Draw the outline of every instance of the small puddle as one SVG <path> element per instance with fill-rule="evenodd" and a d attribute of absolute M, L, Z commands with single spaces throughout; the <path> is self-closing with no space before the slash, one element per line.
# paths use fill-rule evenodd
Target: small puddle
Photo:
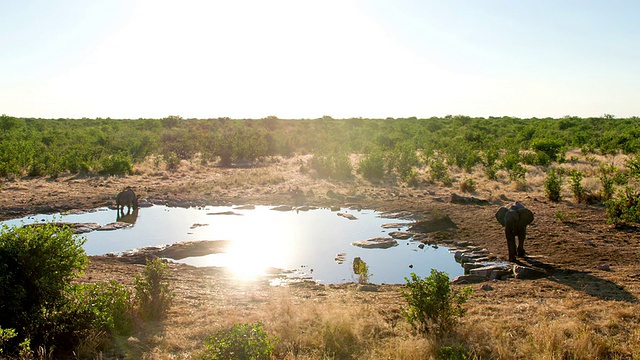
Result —
<path fill-rule="evenodd" d="M 397 239 L 398 245 L 385 249 L 356 247 L 352 242 L 379 237 L 389 237 L 389 232 L 405 230 L 414 221 L 410 220 L 384 218 L 382 213 L 371 210 L 360 210 L 342 209 L 338 212 L 327 209 L 315 209 L 307 211 L 278 211 L 269 206 L 244 207 L 212 206 L 200 208 L 177 208 L 158 205 L 139 209 L 135 218 L 123 219 L 135 222 L 133 226 L 109 231 L 92 231 L 81 235 L 87 238 L 84 248 L 88 255 L 100 255 L 110 253 L 120 253 L 149 246 L 166 245 L 178 242 L 206 240 L 231 240 L 231 244 L 224 253 L 185 258 L 173 261 L 198 266 L 216 266 L 228 267 L 240 278 L 252 279 L 272 268 L 291 270 L 292 277 L 313 279 L 321 283 L 330 284 L 357 281 L 352 269 L 353 258 L 359 257 L 366 262 L 372 275 L 370 281 L 377 284 L 403 284 L 412 271 L 422 277 L 428 276 L 432 268 L 448 273 L 451 278 L 463 274 L 464 270 L 446 247 L 425 246 L 421 249 L 417 241 Z M 10 226 L 49 221 L 77 223 L 97 223 L 104 226 L 117 220 L 116 210 L 101 208 L 90 212 L 74 214 L 35 215 L 1 222 Z M 389 228 L 387 224 L 397 224 Z"/>

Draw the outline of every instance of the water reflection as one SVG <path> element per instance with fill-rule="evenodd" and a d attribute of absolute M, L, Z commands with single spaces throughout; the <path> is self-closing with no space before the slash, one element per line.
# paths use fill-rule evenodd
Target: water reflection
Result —
<path fill-rule="evenodd" d="M 352 242 L 382 236 L 397 230 L 404 230 L 413 221 L 381 218 L 379 213 L 372 210 L 341 209 L 334 211 L 323 209 L 304 211 L 274 211 L 272 207 L 265 206 L 245 207 L 214 206 L 199 208 L 174 208 L 163 206 L 154 206 L 134 211 L 130 219 L 136 226 L 112 231 L 95 231 L 84 234 L 87 238 L 84 248 L 88 255 L 116 253 L 138 248 L 187 241 L 210 240 L 231 240 L 231 245 L 226 253 L 185 258 L 178 261 L 196 266 L 227 266 L 241 279 L 253 278 L 271 268 L 292 269 L 298 276 L 309 277 L 324 283 L 337 283 L 354 281 L 352 265 L 354 259 L 359 256 L 368 266 L 371 274 L 370 281 L 374 283 L 405 283 L 404 279 L 413 271 L 420 276 L 428 276 L 432 268 L 447 272 L 452 277 L 463 274 L 463 270 L 446 247 L 417 247 L 420 243 L 409 240 L 398 240 L 399 245 L 388 249 L 367 249 L 351 246 Z M 104 226 L 116 219 L 127 220 L 117 215 L 115 210 L 102 208 L 93 212 L 82 214 L 39 215 L 8 221 L 7 225 L 20 225 L 21 220 L 27 223 L 52 220 L 70 222 L 96 222 Z M 357 219 L 352 221 L 336 213 L 353 214 Z"/>
<path fill-rule="evenodd" d="M 116 211 L 116 221 L 119 222 L 123 222 L 128 223 L 134 225 L 138 217 L 139 208 L 135 208 L 130 214 L 129 210 L 125 215 L 122 211 Z"/>

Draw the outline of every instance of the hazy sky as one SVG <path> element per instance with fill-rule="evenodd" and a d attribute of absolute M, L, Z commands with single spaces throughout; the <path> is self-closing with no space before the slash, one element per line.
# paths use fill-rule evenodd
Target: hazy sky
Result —
<path fill-rule="evenodd" d="M 0 0 L 0 113 L 20 117 L 101 117 L 124 118 L 179 116 L 186 118 L 197 117 L 261 118 L 272 115 L 282 118 L 353 117 L 426 117 L 447 115 L 539 117 L 600 116 L 606 113 L 619 117 L 640 116 L 640 1 L 543 0 L 361 0 L 286 0 L 173 1 L 145 0 Z"/>

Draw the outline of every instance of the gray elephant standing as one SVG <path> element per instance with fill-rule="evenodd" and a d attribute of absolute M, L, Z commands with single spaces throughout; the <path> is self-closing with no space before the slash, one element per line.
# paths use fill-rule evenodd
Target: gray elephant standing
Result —
<path fill-rule="evenodd" d="M 514 262 L 516 261 L 516 254 L 521 257 L 525 256 L 524 243 L 526 236 L 526 227 L 534 220 L 534 215 L 532 212 L 519 202 L 516 202 L 508 207 L 501 207 L 495 214 L 496 218 L 505 228 L 505 235 L 507 240 L 509 255 L 509 261 Z M 516 235 L 518 238 L 518 243 L 517 250 L 515 239 Z"/>

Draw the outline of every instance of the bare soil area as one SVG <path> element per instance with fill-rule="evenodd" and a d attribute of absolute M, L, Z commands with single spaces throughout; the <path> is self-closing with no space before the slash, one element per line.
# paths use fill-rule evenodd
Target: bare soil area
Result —
<path fill-rule="evenodd" d="M 372 183 L 358 178 L 347 182 L 328 181 L 300 171 L 304 158 L 279 159 L 256 167 L 222 168 L 185 164 L 176 172 L 165 172 L 139 166 L 136 175 L 122 177 L 76 176 L 62 175 L 58 179 L 26 178 L 4 182 L 0 188 L 0 218 L 6 219 L 36 212 L 94 208 L 112 204 L 117 193 L 129 185 L 142 198 L 179 203 L 344 206 L 356 204 L 381 211 L 406 210 L 421 212 L 439 211 L 448 215 L 459 227 L 451 235 L 455 241 L 468 241 L 486 248 L 504 260 L 508 254 L 503 229 L 493 216 L 499 207 L 518 200 L 534 212 L 535 220 L 529 227 L 525 248 L 529 257 L 520 260 L 544 268 L 550 276 L 535 280 L 512 279 L 472 285 L 474 292 L 467 305 L 469 312 L 464 321 L 468 323 L 482 323 L 488 337 L 508 336 L 501 331 L 516 337 L 529 327 L 542 323 L 535 319 L 586 318 L 587 330 L 603 333 L 618 345 L 612 347 L 621 358 L 631 358 L 639 348 L 630 342 L 640 337 L 637 325 L 625 331 L 612 331 L 608 324 L 614 321 L 621 327 L 640 320 L 638 301 L 640 294 L 640 236 L 637 228 L 616 228 L 608 223 L 603 205 L 574 204 L 568 191 L 558 203 L 546 201 L 540 180 L 530 180 L 527 190 L 517 189 L 503 178 L 493 182 L 478 180 L 477 190 L 472 194 L 462 194 L 455 182 L 472 175 L 454 173 L 454 186 L 427 183 L 414 187 L 393 183 Z M 260 320 L 281 336 L 286 330 L 264 317 L 281 315 L 289 307 L 331 304 L 359 312 L 364 306 L 380 315 L 393 327 L 402 320 L 399 309 L 405 304 L 400 292 L 401 285 L 384 285 L 375 292 L 359 292 L 356 284 L 330 285 L 305 284 L 285 287 L 269 287 L 267 281 L 239 282 L 223 269 L 190 267 L 171 263 L 171 281 L 176 297 L 167 321 L 123 342 L 121 352 L 128 357 L 143 356 L 155 358 L 189 357 L 198 352 L 204 333 L 239 321 Z M 143 266 L 106 256 L 91 258 L 91 262 L 81 281 L 115 280 L 130 285 Z M 452 192 L 488 200 L 490 205 L 460 205 L 449 202 Z M 494 344 L 487 352 L 494 355 L 501 347 Z M 292 346 L 285 355 L 295 357 L 296 351 Z M 516 349 L 507 358 L 520 358 Z M 518 340 L 504 340 L 510 344 Z"/>

